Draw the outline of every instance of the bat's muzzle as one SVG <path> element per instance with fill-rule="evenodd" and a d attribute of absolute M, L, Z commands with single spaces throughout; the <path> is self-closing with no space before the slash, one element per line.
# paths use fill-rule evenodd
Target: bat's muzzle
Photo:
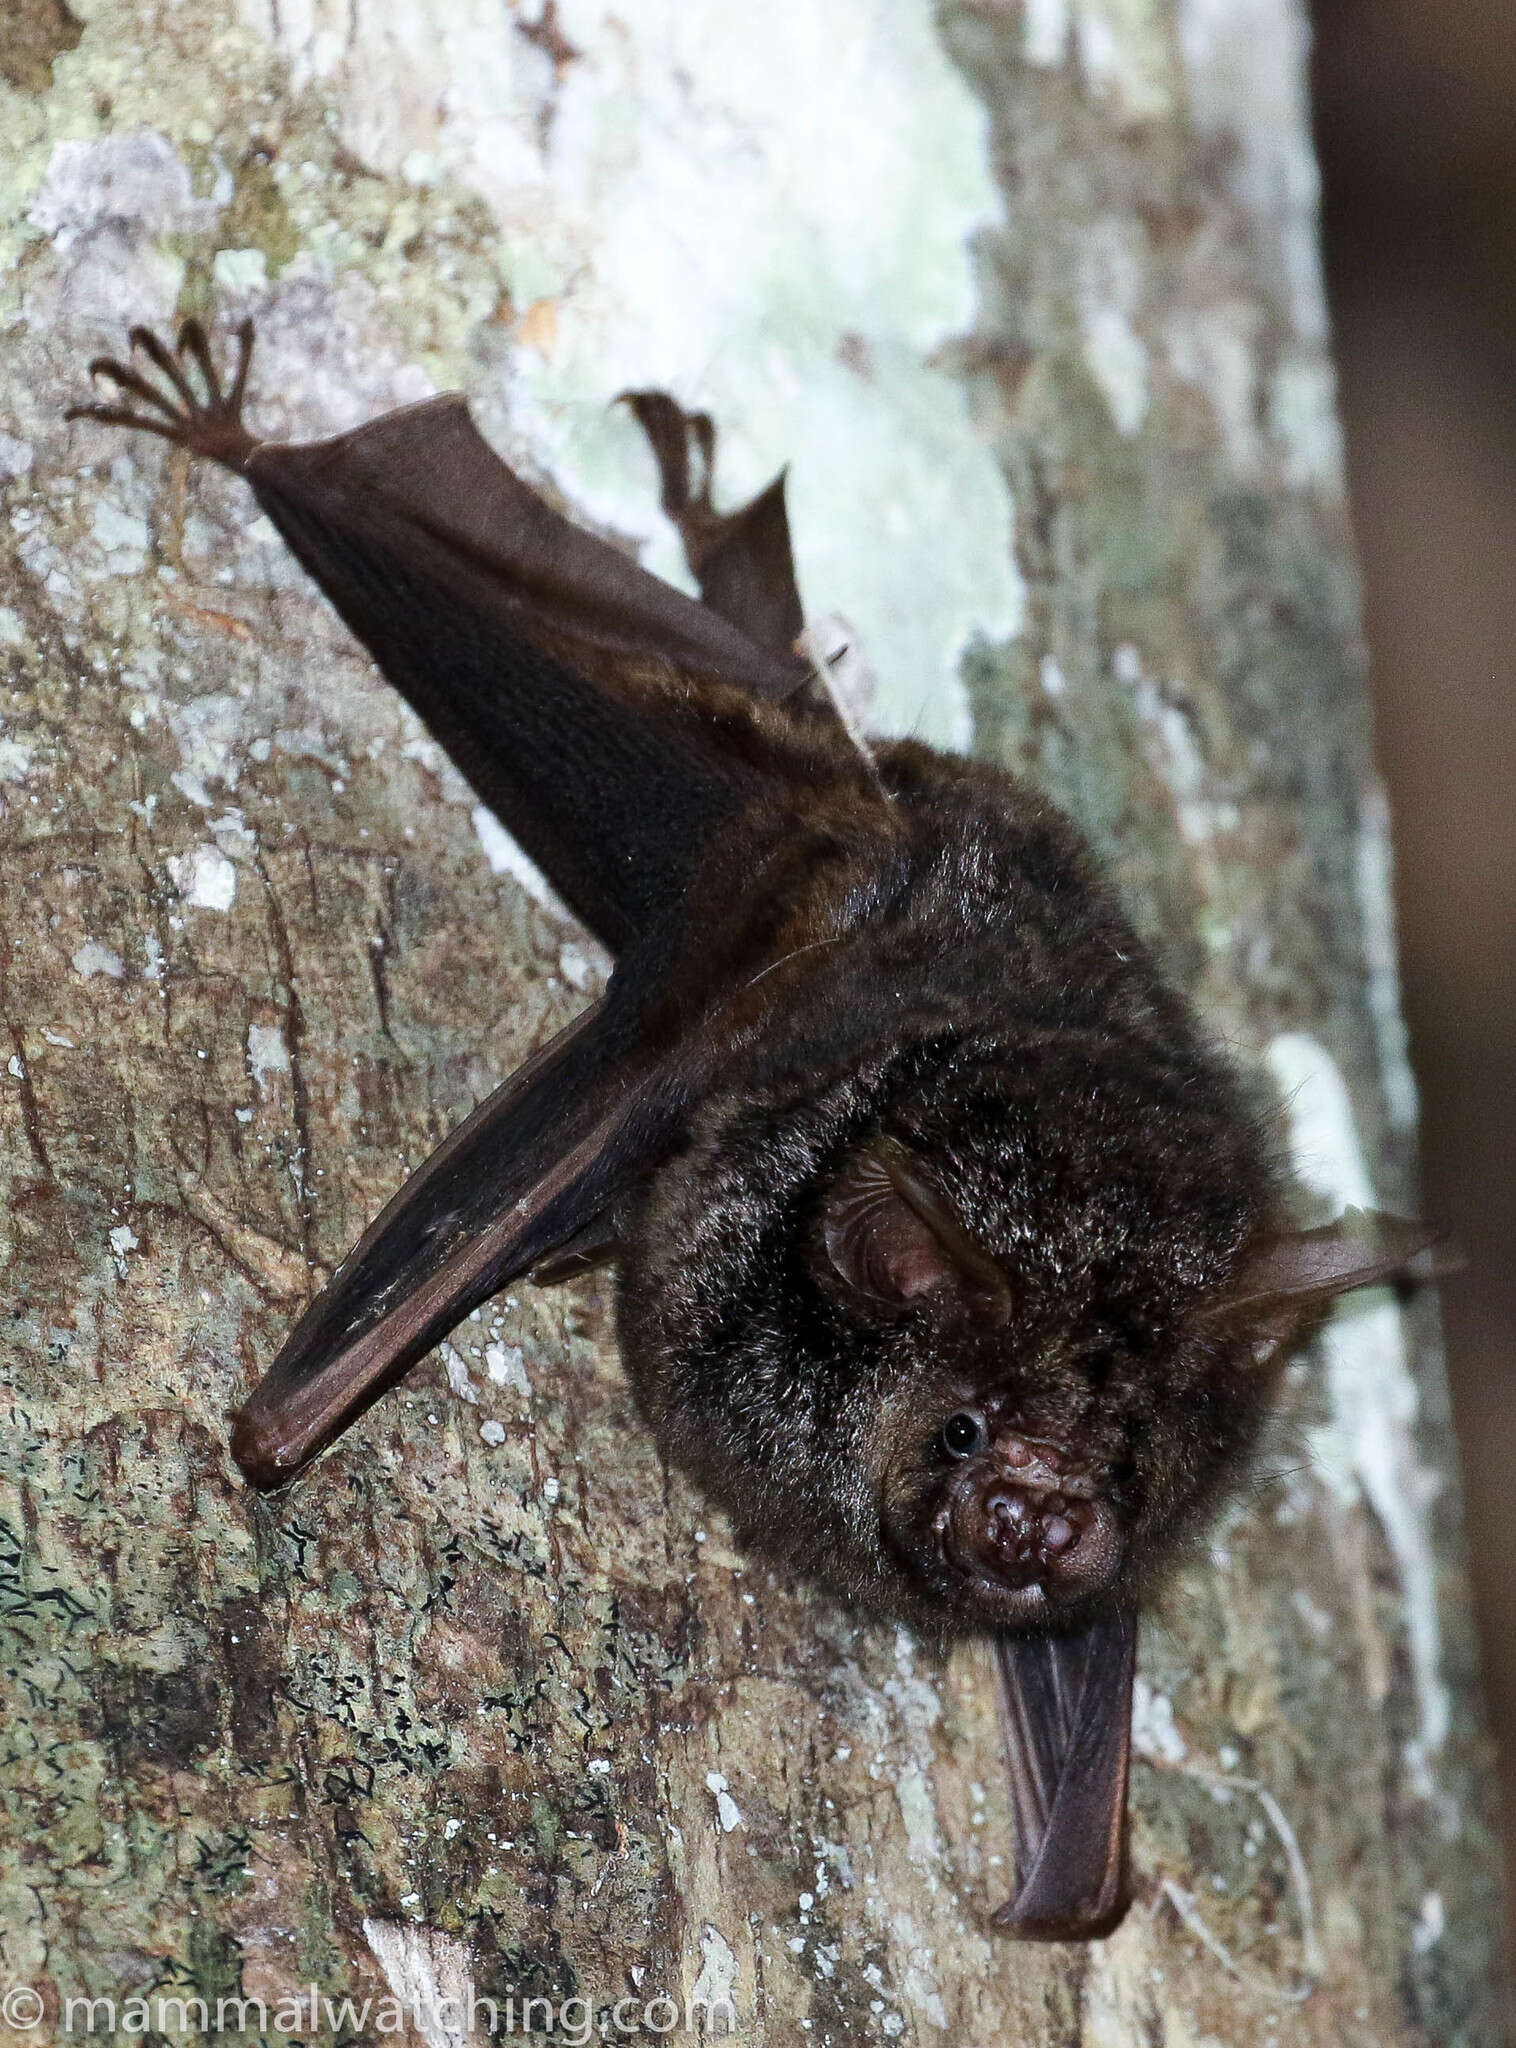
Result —
<path fill-rule="evenodd" d="M 1093 1480 L 1054 1446 L 1004 1433 L 982 1455 L 967 1461 L 951 1488 L 940 1533 L 948 1562 L 987 1589 L 1004 1589 L 1009 1607 L 1030 1616 L 1081 1602 L 1109 1588 L 1119 1571 L 1125 1548 L 1115 1511 Z"/>

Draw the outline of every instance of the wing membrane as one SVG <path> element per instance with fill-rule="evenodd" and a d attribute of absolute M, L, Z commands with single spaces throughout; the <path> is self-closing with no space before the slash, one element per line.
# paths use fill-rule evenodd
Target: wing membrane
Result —
<path fill-rule="evenodd" d="M 1010 1783 L 1019 1885 L 1015 1896 L 993 1917 L 996 1928 L 1024 1940 L 1088 1940 L 1111 1930 L 1126 1911 L 1125 1824 L 1136 1631 L 1134 1615 L 1120 1608 L 1073 1633 L 1047 1637 L 1000 1636 L 994 1644 Z"/>

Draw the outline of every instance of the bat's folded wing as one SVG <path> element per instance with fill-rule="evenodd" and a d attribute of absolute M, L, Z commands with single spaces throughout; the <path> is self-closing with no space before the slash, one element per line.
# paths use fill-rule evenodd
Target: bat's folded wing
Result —
<path fill-rule="evenodd" d="M 1019 1884 L 1015 1895 L 993 1918 L 997 1930 L 1032 1940 L 1089 1940 L 1110 1931 L 1126 1911 L 1125 1827 L 1136 1631 L 1135 1615 L 1119 1608 L 1068 1634 L 1040 1637 L 1002 1635 L 995 1644 L 1012 1800 Z"/>
<path fill-rule="evenodd" d="M 720 614 L 642 569 L 631 557 L 562 516 L 505 464 L 480 435 L 461 396 L 449 395 L 394 411 L 349 433 L 311 443 L 259 443 L 245 460 L 243 472 L 299 554 L 312 522 L 324 529 L 312 571 L 341 603 L 332 534 L 379 549 L 410 565 L 422 560 L 431 584 L 445 584 L 530 642 L 550 638 L 619 658 L 649 659 L 720 679 L 761 697 L 786 698 L 805 680 L 805 667 L 762 648 Z M 364 622 L 375 614 L 370 593 L 364 607 Z"/>
<path fill-rule="evenodd" d="M 392 1199 L 293 1329 L 260 1385 L 235 1419 L 232 1455 L 253 1485 L 272 1489 L 294 1476 L 479 1303 L 579 1234 L 662 1153 L 682 1111 L 686 1094 L 676 1067 L 623 1048 L 624 1035 L 609 996 L 578 1019 L 473 1112 Z"/>
<path fill-rule="evenodd" d="M 497 457 L 477 431 L 461 398 L 442 398 L 390 414 L 350 433 L 317 443 L 255 445 L 241 463 L 261 505 L 298 558 L 485 802 L 580 917 L 618 955 L 637 942 L 684 889 L 712 834 L 767 787 L 753 763 L 723 744 L 719 721 L 699 715 L 706 691 L 780 700 L 801 681 L 795 662 L 758 647 L 734 625 L 561 516 Z"/>

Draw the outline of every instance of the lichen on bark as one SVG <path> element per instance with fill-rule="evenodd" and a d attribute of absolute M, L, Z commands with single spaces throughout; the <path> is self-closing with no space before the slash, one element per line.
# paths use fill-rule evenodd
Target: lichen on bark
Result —
<path fill-rule="evenodd" d="M 616 1367 L 603 1290 L 515 1291 L 473 1321 L 286 1499 L 254 1500 L 228 1465 L 224 1422 L 314 1281 L 452 1121 L 580 1005 L 604 969 L 592 946 L 520 887 L 500 839 L 408 712 L 374 679 L 233 482 L 60 419 L 127 320 L 258 313 L 257 419 L 272 431 L 325 432 L 441 385 L 462 384 L 499 443 L 584 515 L 667 561 L 631 430 L 604 407 L 626 383 L 663 380 L 730 420 L 735 489 L 791 457 L 809 599 L 844 615 L 896 726 L 920 714 L 1036 777 L 1080 818 L 1223 1033 L 1292 1088 L 1307 1199 L 1413 1200 L 1413 1159 L 1320 288 L 1293 5 L 853 2 L 842 10 L 458 9 L 394 0 L 296 10 L 106 0 L 0 86 L 0 294 L 8 361 L 0 469 L 12 546 L 0 571 L 0 1025 L 5 1345 L 0 1976 L 66 1998 L 355 1996 L 447 1991 L 562 2000 L 733 1998 L 745 2041 L 1493 2041 L 1493 1866 L 1433 1306 L 1373 1308 L 1293 1376 L 1282 1443 L 1144 1634 L 1134 1806 L 1135 1910 L 1115 1940 L 1090 1950 L 1010 1949 L 986 1937 L 1008 1839 L 987 1675 L 774 1580 L 656 1457 Z M 722 247 L 704 187 L 718 179 L 736 224 Z"/>

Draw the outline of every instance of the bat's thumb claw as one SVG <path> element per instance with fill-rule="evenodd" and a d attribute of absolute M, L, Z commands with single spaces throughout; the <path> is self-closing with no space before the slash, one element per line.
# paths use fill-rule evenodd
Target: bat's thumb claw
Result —
<path fill-rule="evenodd" d="M 262 1492 L 275 1490 L 290 1481 L 305 1460 L 289 1456 L 287 1434 L 254 1407 L 244 1407 L 233 1413 L 230 1447 L 233 1460 L 250 1485 Z"/>
<path fill-rule="evenodd" d="M 1123 1885 L 1113 1896 L 1092 1905 L 1071 1908 L 1061 1904 L 1051 1911 L 1043 1900 L 1029 1900 L 1028 1893 L 1035 1888 L 1029 1885 L 993 1914 L 991 1924 L 995 1931 L 1012 1939 L 1041 1942 L 1098 1940 L 1110 1934 L 1126 1915 L 1131 1897 Z"/>

